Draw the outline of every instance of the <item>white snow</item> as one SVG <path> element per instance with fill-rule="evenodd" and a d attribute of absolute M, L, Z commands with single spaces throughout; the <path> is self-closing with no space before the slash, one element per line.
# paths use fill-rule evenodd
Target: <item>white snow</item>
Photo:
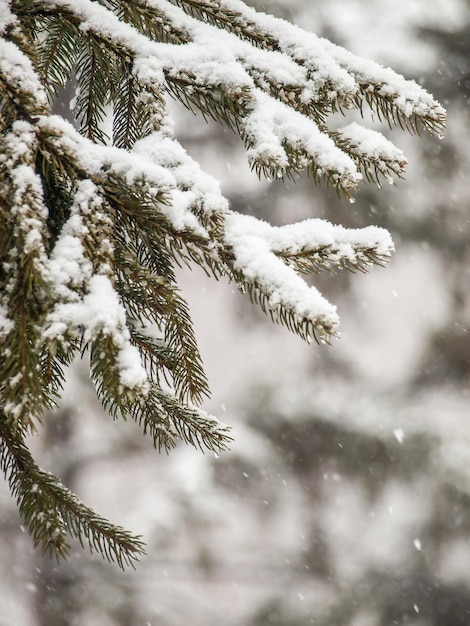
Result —
<path fill-rule="evenodd" d="M 228 208 L 228 202 L 221 192 L 220 185 L 213 177 L 203 171 L 197 162 L 190 157 L 180 143 L 171 137 L 161 133 L 156 133 L 137 142 L 131 152 L 145 158 L 145 160 L 161 167 L 173 175 L 173 183 L 179 191 L 178 197 L 181 198 L 181 204 L 176 203 L 176 192 L 173 192 L 173 209 L 180 212 L 181 220 L 178 224 L 174 215 L 172 219 L 173 223 L 178 229 L 182 230 L 188 226 L 187 210 L 197 206 L 198 209 L 202 209 L 207 216 L 221 212 L 225 212 Z M 195 228 L 193 216 L 189 225 Z"/>
<path fill-rule="evenodd" d="M 198 166 L 186 153 L 178 143 L 161 133 L 156 133 L 136 143 L 132 152 L 110 146 L 97 145 L 83 137 L 67 122 L 59 116 L 49 116 L 38 121 L 38 127 L 52 136 L 52 140 L 58 149 L 71 153 L 77 161 L 78 165 L 86 171 L 91 178 L 112 174 L 124 179 L 129 186 L 138 185 L 156 204 L 156 209 L 168 219 L 172 227 L 178 232 L 187 230 L 207 239 L 207 233 L 193 212 L 194 206 L 210 215 L 217 211 L 223 211 L 228 203 L 221 194 L 218 184 L 208 175 L 203 175 Z"/>
<path fill-rule="evenodd" d="M 6 308 L 4 305 L 0 305 L 0 340 L 6 337 L 14 327 L 14 322 L 8 317 L 8 313 Z"/>
<path fill-rule="evenodd" d="M 399 443 L 403 443 L 405 436 L 404 431 L 401 429 L 398 428 L 393 430 L 393 433 L 396 439 Z"/>
<path fill-rule="evenodd" d="M 137 389 L 141 392 L 147 392 L 147 375 L 140 358 L 137 348 L 130 343 L 130 335 L 127 326 L 125 310 L 108 276 L 109 265 L 105 263 L 95 271 L 92 259 L 88 258 L 82 242 L 101 208 L 101 201 L 95 185 L 90 180 L 85 180 L 79 185 L 71 211 L 71 215 L 64 226 L 52 253 L 48 266 L 49 274 L 56 303 L 54 308 L 47 317 L 44 333 L 44 338 L 50 341 L 63 341 L 68 333 L 75 336 L 83 332 L 84 343 L 92 342 L 101 334 L 112 338 L 113 343 L 117 350 L 117 363 L 120 381 L 127 389 Z M 105 233 L 102 233 L 101 250 L 106 250 L 112 255 L 112 246 L 105 238 Z M 106 221 L 106 215 L 101 221 Z"/>
<path fill-rule="evenodd" d="M 273 227 L 251 216 L 244 216 L 236 214 L 232 214 L 226 217 L 225 230 L 225 239 L 227 244 L 233 247 L 235 269 L 241 270 L 250 283 L 257 284 L 266 296 L 269 308 L 274 311 L 280 308 L 284 308 L 295 316 L 300 324 L 307 320 L 311 320 L 316 324 L 330 328 L 330 333 L 334 333 L 339 323 L 336 307 L 330 304 L 319 292 L 315 287 L 311 287 L 270 250 L 269 237 Z"/>
<path fill-rule="evenodd" d="M 43 86 L 34 70 L 31 60 L 13 43 L 0 37 L 0 73 L 11 89 L 26 94 L 34 101 L 38 108 L 47 106 L 47 97 Z M 4 20 L 0 25 L 0 30 L 8 24 L 8 15 L 0 15 L 0 20 Z"/>
<path fill-rule="evenodd" d="M 9 170 L 19 163 L 33 160 L 32 154 L 36 141 L 36 136 L 33 127 L 26 121 L 18 120 L 13 123 L 11 131 L 2 138 L 3 150 L 0 154 L 0 163 L 3 163 Z"/>
<path fill-rule="evenodd" d="M 25 164 L 21 164 L 11 170 L 11 176 L 13 187 L 11 213 L 16 219 L 17 228 L 23 234 L 23 252 L 27 254 L 38 253 L 40 256 L 45 254 L 43 239 L 45 232 L 45 220 L 47 216 L 47 210 L 43 202 L 41 182 L 33 167 Z"/>
<path fill-rule="evenodd" d="M 119 378 L 122 385 L 128 389 L 138 389 L 139 393 L 146 392 L 147 375 L 142 363 L 137 348 L 130 343 L 130 336 L 126 324 L 126 317 L 124 308 L 108 277 L 94 274 L 90 279 L 87 286 L 87 292 L 82 299 L 76 302 L 70 301 L 57 304 L 53 312 L 49 314 L 44 336 L 50 340 L 61 340 L 67 331 L 77 333 L 82 330 L 85 344 L 97 339 L 100 334 L 111 337 L 114 345 L 117 349 L 117 364 L 119 368 Z"/>
<path fill-rule="evenodd" d="M 3 35 L 7 27 L 14 23 L 16 20 L 16 16 L 13 15 L 10 9 L 9 2 L 8 0 L 0 0 L 0 35 Z"/>
<path fill-rule="evenodd" d="M 268 295 L 269 308 L 274 310 L 278 307 L 284 307 L 295 314 L 299 322 L 306 319 L 318 322 L 332 328 L 334 333 L 339 322 L 335 307 L 328 302 L 314 287 L 308 285 L 275 253 L 294 254 L 306 249 L 313 251 L 331 247 L 330 262 L 339 264 L 343 260 L 356 262 L 358 250 L 362 248 L 373 250 L 379 255 L 386 257 L 393 251 L 393 244 L 389 232 L 376 226 L 360 229 L 349 229 L 331 224 L 323 220 L 314 219 L 280 227 L 274 227 L 267 223 L 251 216 L 233 214 L 226 216 L 225 227 L 225 241 L 233 250 L 235 268 L 241 271 L 248 280 L 259 285 L 262 291 Z"/>
<path fill-rule="evenodd" d="M 406 159 L 402 151 L 380 133 L 362 126 L 355 122 L 353 122 L 347 126 L 338 130 L 343 137 L 351 141 L 363 154 L 376 159 L 385 160 L 391 162 L 402 163 L 406 163 Z"/>
<path fill-rule="evenodd" d="M 284 146 L 285 144 L 303 153 L 304 158 L 300 163 L 305 168 L 311 160 L 320 168 L 320 172 L 334 172 L 342 187 L 355 187 L 362 178 L 353 160 L 335 145 L 332 139 L 318 129 L 317 125 L 310 119 L 279 101 L 273 99 L 257 89 L 256 94 L 256 104 L 242 124 L 247 137 L 255 143 L 247 152 L 250 160 L 261 163 L 281 169 L 287 169 L 289 162 Z"/>

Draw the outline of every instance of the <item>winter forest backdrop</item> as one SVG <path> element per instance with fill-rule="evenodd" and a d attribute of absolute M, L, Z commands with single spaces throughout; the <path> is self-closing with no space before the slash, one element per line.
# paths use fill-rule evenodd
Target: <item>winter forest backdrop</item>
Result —
<path fill-rule="evenodd" d="M 345 273 L 320 277 L 320 289 L 339 305 L 342 338 L 329 347 L 306 344 L 283 328 L 275 326 L 231 287 L 185 270 L 181 278 L 190 305 L 213 396 L 205 407 L 234 428 L 232 449 L 217 458 L 183 445 L 168 455 L 158 455 L 133 423 L 115 425 L 99 408 L 85 370 L 75 363 L 61 410 L 33 444 L 42 466 L 54 471 L 93 508 L 146 538 L 148 554 L 133 571 L 124 572 L 80 550 L 60 566 L 33 550 L 30 538 L 22 531 L 13 500 L 2 485 L 0 493 L 0 626 L 219 626 L 392 626 L 468 626 L 470 615 L 470 328 L 469 166 L 470 6 L 468 0 L 372 0 L 366 3 L 356 0 L 274 0 L 250 4 L 284 17 L 359 54 L 390 66 L 429 89 L 448 109 L 448 124 L 443 141 L 423 135 L 419 141 L 395 132 L 394 140 L 409 157 L 406 180 L 377 193 L 371 186 L 358 192 L 354 205 L 302 178 L 297 184 L 259 181 L 247 166 L 244 151 L 235 136 L 175 106 L 178 134 L 189 153 L 222 183 L 222 189 L 236 209 L 279 224 L 310 217 L 324 217 L 353 228 L 375 223 L 391 230 L 397 250 L 389 265 L 364 275 Z"/>

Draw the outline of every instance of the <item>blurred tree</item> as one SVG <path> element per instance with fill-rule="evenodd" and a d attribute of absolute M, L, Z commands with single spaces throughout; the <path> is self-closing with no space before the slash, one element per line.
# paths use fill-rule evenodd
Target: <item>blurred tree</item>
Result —
<path fill-rule="evenodd" d="M 351 218 L 359 227 L 372 219 L 391 230 L 398 242 L 409 277 L 395 265 L 396 279 L 388 284 L 395 289 L 409 284 L 422 304 L 405 312 L 403 321 L 389 313 L 382 316 L 382 334 L 394 336 L 400 349 L 395 352 L 380 339 L 373 355 L 386 364 L 379 373 L 358 366 L 367 348 L 363 342 L 354 350 L 334 350 L 322 364 L 314 362 L 307 377 L 293 389 L 278 383 L 251 393 L 260 400 L 244 403 L 254 432 L 261 431 L 275 449 L 273 466 L 289 485 L 300 486 L 305 514 L 298 529 L 308 540 L 297 549 L 299 567 L 308 568 L 298 589 L 304 597 L 298 602 L 289 592 L 276 590 L 251 620 L 253 625 L 296 624 L 388 626 L 393 623 L 426 626 L 467 624 L 470 584 L 468 574 L 469 506 L 468 449 L 470 438 L 467 421 L 469 401 L 468 332 L 470 326 L 468 189 L 464 182 L 468 172 L 468 104 L 464 78 L 468 75 L 468 2 L 427 3 L 426 15 L 409 5 L 416 18 L 391 36 L 399 38 L 410 28 L 410 37 L 394 62 L 406 76 L 416 59 L 435 58 L 435 67 L 420 80 L 443 100 L 453 121 L 449 135 L 435 147 L 424 140 L 411 160 L 423 166 L 411 173 L 406 192 L 393 200 L 385 190 L 379 199 L 372 188 L 360 195 Z M 364 45 L 373 47 L 375 35 L 364 26 L 380 22 L 390 28 L 387 11 L 393 12 L 392 2 L 377 0 L 362 11 L 355 0 L 335 12 L 335 3 L 322 3 L 310 10 L 302 3 L 286 3 L 295 19 L 308 18 L 336 40 L 360 52 Z M 358 287 L 349 284 L 336 297 L 351 318 L 356 314 L 366 326 L 371 320 Z M 335 211 L 335 200 L 330 197 L 317 199 L 318 211 Z M 320 589 L 326 586 L 322 600 L 304 593 L 304 589 Z M 276 197 L 283 191 L 269 190 L 271 209 L 276 211 Z M 367 296 L 380 289 L 380 280 L 371 281 Z M 424 256 L 423 273 L 412 274 Z M 406 345 L 417 340 L 408 360 Z M 378 58 L 387 61 L 378 51 L 385 41 L 376 44 Z M 367 44 L 354 33 L 367 33 Z M 412 321 L 420 313 L 421 324 Z M 395 362 L 398 374 L 393 376 Z"/>

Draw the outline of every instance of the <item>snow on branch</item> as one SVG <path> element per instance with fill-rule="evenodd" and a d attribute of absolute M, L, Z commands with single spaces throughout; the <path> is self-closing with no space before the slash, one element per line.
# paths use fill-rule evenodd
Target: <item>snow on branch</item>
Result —
<path fill-rule="evenodd" d="M 85 348 L 90 354 L 90 374 L 101 402 L 112 416 L 132 417 L 150 434 L 156 447 L 171 448 L 180 440 L 213 450 L 224 450 L 230 440 L 225 426 L 196 407 L 209 392 L 188 308 L 178 289 L 174 264 L 193 261 L 217 278 L 225 275 L 251 296 L 267 314 L 307 340 L 326 342 L 339 333 L 336 307 L 300 275 L 340 268 L 365 271 L 372 265 L 385 263 L 394 249 L 389 233 L 379 228 L 349 229 L 318 219 L 280 227 L 231 211 L 218 183 L 201 170 L 176 139 L 166 104 L 173 95 L 194 111 L 223 123 L 240 135 L 254 171 L 280 180 L 304 171 L 347 196 L 361 183 L 401 177 L 406 163 L 403 153 L 381 134 L 355 122 L 339 129 L 331 116 L 352 107 L 363 113 L 367 104 L 391 125 L 440 131 L 445 122 L 445 111 L 423 88 L 393 72 L 284 21 L 255 11 L 239 0 L 0 0 L 0 462 L 34 540 L 60 557 L 67 548 L 65 534 L 72 534 L 122 565 L 143 553 L 140 541 L 83 506 L 52 477 L 37 469 L 22 436 L 40 420 L 62 392 L 64 367 Z M 50 111 L 61 90 L 72 83 L 76 89 L 70 104 L 73 124 Z"/>
<path fill-rule="evenodd" d="M 200 169 L 173 136 L 162 93 L 173 93 L 187 104 L 229 124 L 244 139 L 250 164 L 256 171 L 278 179 L 304 170 L 349 195 L 362 179 L 393 182 L 391 175 L 402 176 L 406 161 L 403 153 L 381 134 L 354 123 L 336 131 L 327 128 L 328 115 L 343 107 L 361 107 L 364 99 L 395 122 L 420 119 L 425 126 L 436 127 L 443 122 L 444 111 L 424 89 L 391 71 L 358 57 L 283 20 L 254 11 L 239 0 L 137 0 L 131 6 L 120 0 L 110 6 L 89 0 L 45 0 L 34 2 L 20 19 L 37 21 L 44 17 L 64 32 L 65 49 L 76 46 L 75 62 L 89 69 L 78 69 L 75 111 L 83 136 L 60 117 L 46 114 L 44 85 L 51 77 L 40 74 L 53 64 L 52 77 L 63 84 L 73 67 L 58 46 L 39 48 L 48 56 L 45 64 L 36 61 L 39 73 L 17 42 L 1 41 L 7 48 L 0 68 L 12 90 L 38 96 L 37 103 L 44 108 L 32 120 L 44 175 L 50 169 L 71 195 L 90 183 L 111 220 L 116 220 L 120 229 L 133 229 L 127 256 L 123 248 L 126 238 L 121 231 L 115 242 L 120 247 L 103 272 L 89 260 L 80 267 L 85 277 L 87 262 L 91 268 L 86 284 L 89 292 L 94 279 L 113 278 L 113 262 L 122 287 L 126 272 L 142 270 L 141 244 L 148 246 L 147 261 L 153 264 L 149 278 L 157 295 L 159 283 L 152 277 L 168 263 L 156 257 L 145 226 L 156 228 L 168 253 L 181 256 L 209 266 L 216 275 L 231 271 L 245 288 L 252 289 L 265 309 L 278 315 L 304 337 L 310 335 L 309 326 L 324 339 L 336 333 L 337 317 L 334 307 L 295 273 L 335 266 L 365 269 L 372 263 L 382 263 L 391 254 L 392 244 L 379 230 L 349 231 L 317 220 L 279 229 L 231 213 L 217 183 Z M 61 224 L 50 253 L 53 265 L 77 216 L 73 204 L 67 209 L 70 221 Z M 114 105 L 115 145 L 98 145 L 106 141 L 100 123 L 110 102 Z M 141 105 L 149 107 L 151 124 L 131 122 L 126 111 L 137 117 L 145 112 Z M 4 9 L 1 22 L 5 29 L 16 18 Z M 151 14 L 153 26 L 142 26 Z M 118 328 L 127 330 L 123 316 Z M 61 306 L 76 305 L 66 298 Z"/>
<path fill-rule="evenodd" d="M 323 179 L 348 195 L 362 179 L 393 182 L 392 175 L 401 176 L 407 161 L 401 151 L 379 133 L 354 123 L 335 131 L 327 127 L 328 116 L 341 108 L 358 107 L 365 100 L 393 122 L 414 126 L 418 120 L 431 129 L 442 125 L 445 111 L 423 89 L 386 68 L 360 58 L 285 21 L 254 11 L 239 0 L 137 0 L 130 6 L 122 0 L 110 4 L 84 0 L 43 0 L 30 3 L 27 12 L 20 3 L 14 16 L 3 1 L 0 23 L 5 32 L 13 31 L 17 22 L 29 27 L 39 24 L 43 36 L 36 56 L 17 33 L 3 40 L 0 70 L 15 106 L 18 92 L 29 105 L 17 113 L 31 125 L 42 175 L 36 181 L 38 199 L 50 176 L 54 187 L 45 191 L 46 203 L 70 202 L 62 212 L 54 209 L 48 219 L 53 232 L 50 250 L 51 268 L 68 261 L 80 268 L 82 284 L 68 276 L 66 285 L 53 278 L 55 296 L 63 308 L 89 303 L 95 282 L 110 280 L 110 299 L 116 277 L 124 296 L 126 275 L 139 271 L 147 272 L 153 290 L 148 303 L 160 299 L 159 274 L 173 281 L 166 254 L 208 265 L 216 275 L 231 271 L 243 287 L 253 290 L 263 306 L 307 337 L 309 324 L 324 339 L 336 333 L 337 311 L 313 287 L 307 287 L 297 273 L 334 266 L 366 269 L 372 263 L 383 263 L 392 250 L 392 244 L 379 230 L 348 231 L 317 220 L 281 229 L 231 213 L 217 183 L 199 168 L 174 138 L 163 94 L 174 94 L 190 106 L 227 123 L 243 138 L 251 165 L 259 173 L 281 178 L 306 170 L 318 180 Z M 116 232 L 101 265 L 83 248 L 84 260 L 63 257 L 65 240 L 76 243 L 65 254 L 79 253 L 92 223 L 77 222 L 76 202 L 81 190 L 89 183 L 102 212 L 116 225 Z M 44 84 L 53 95 L 55 81 L 62 86 L 76 68 L 78 85 L 73 104 L 82 135 L 62 118 L 48 114 Z M 110 103 L 113 107 L 115 145 L 109 145 L 100 124 Z M 128 331 L 124 308 L 117 316 L 116 333 Z M 169 287 L 162 300 L 171 308 L 178 299 Z M 51 39 L 60 28 L 63 36 L 56 47 Z M 134 300 L 127 310 L 140 319 Z M 148 232 L 166 251 L 159 253 Z M 95 341 L 97 330 L 93 326 L 88 337 Z M 151 123 L 142 121 L 147 106 Z M 32 234 L 26 243 L 26 253 L 33 245 Z M 88 336 L 86 323 L 76 323 Z"/>
<path fill-rule="evenodd" d="M 389 68 L 385 68 L 374 62 L 359 57 L 341 47 L 278 18 L 256 11 L 239 0 L 174 0 L 180 7 L 210 23 L 223 26 L 238 36 L 246 39 L 256 46 L 283 52 L 308 70 L 311 76 L 316 79 L 319 90 L 329 103 L 348 107 L 356 104 L 360 106 L 360 100 L 364 99 L 387 119 L 389 113 L 395 116 L 392 120 L 415 130 L 418 122 L 431 131 L 440 131 L 445 124 L 445 110 L 431 95 L 413 81 L 406 79 Z"/>
<path fill-rule="evenodd" d="M 338 64 L 355 77 L 363 98 L 375 110 L 390 124 L 395 123 L 416 131 L 419 123 L 428 131 L 440 133 L 445 126 L 446 118 L 446 111 L 428 92 L 414 81 L 408 80 L 390 68 L 386 68 L 372 61 L 363 59 L 323 38 L 322 43 L 325 50 Z"/>
<path fill-rule="evenodd" d="M 300 171 L 305 168 L 311 168 L 313 174 L 318 177 L 323 176 L 344 190 L 356 186 L 362 178 L 354 162 L 346 153 L 336 146 L 333 140 L 326 134 L 321 132 L 313 121 L 260 91 L 256 93 L 257 99 L 256 104 L 243 123 L 243 131 L 248 147 L 248 157 L 256 171 L 271 171 L 274 177 L 282 177 L 286 171 Z"/>
<path fill-rule="evenodd" d="M 8 98 L 14 106 L 23 108 L 22 112 L 30 116 L 39 113 L 43 113 L 47 105 L 47 96 L 44 87 L 35 71 L 31 60 L 13 42 L 0 38 L 0 84 L 2 91 L 2 96 Z"/>
<path fill-rule="evenodd" d="M 243 287 L 247 288 L 251 294 L 274 319 L 284 324 L 308 340 L 313 337 L 321 342 L 328 342 L 330 337 L 338 334 L 339 319 L 335 307 L 326 300 L 315 287 L 308 285 L 296 272 L 310 273 L 333 267 L 366 270 L 373 264 L 384 263 L 394 250 L 393 243 L 387 230 L 375 227 L 360 229 L 348 229 L 317 219 L 279 227 L 275 227 L 252 216 L 244 216 L 233 213 L 225 218 L 225 258 L 234 270 L 234 278 Z"/>
<path fill-rule="evenodd" d="M 131 55 L 135 73 L 143 90 L 147 84 L 149 91 L 159 84 L 191 107 L 199 108 L 204 114 L 220 119 L 239 132 L 249 148 L 249 156 L 255 169 L 271 177 L 306 170 L 317 178 L 323 178 L 347 194 L 362 179 L 357 166 L 367 168 L 374 157 L 364 150 L 357 152 L 352 160 L 347 145 L 342 143 L 338 134 L 330 131 L 323 124 L 328 113 L 342 107 L 361 106 L 360 98 L 384 97 L 380 108 L 392 106 L 391 114 L 399 122 L 421 117 L 424 125 L 431 125 L 433 111 L 442 123 L 443 112 L 427 93 L 411 81 L 406 81 L 391 71 L 372 63 L 360 60 L 346 52 L 343 56 L 323 41 L 286 22 L 244 8 L 247 15 L 239 11 L 240 19 L 251 19 L 260 38 L 256 45 L 240 36 L 245 31 L 229 32 L 198 20 L 164 0 L 154 0 L 138 3 L 156 11 L 186 37 L 184 43 L 163 43 L 150 40 L 131 25 L 124 23 L 101 6 L 86 0 L 74 3 L 73 8 L 64 0 L 49 0 L 49 4 L 66 11 L 70 19 L 76 19 L 79 30 Z M 199 16 L 204 11 L 204 3 L 183 3 L 183 9 L 189 4 Z M 403 159 L 400 166 L 388 166 L 388 172 L 402 174 Z M 234 10 L 230 1 L 225 8 L 229 11 L 227 21 L 233 20 Z M 224 3 L 209 4 L 224 9 Z M 346 59 L 349 63 L 348 70 L 342 67 Z M 361 77 L 358 83 L 353 76 L 359 73 Z"/>
<path fill-rule="evenodd" d="M 375 180 L 380 187 L 380 174 L 384 177 L 387 182 L 392 183 L 394 182 L 390 172 L 402 178 L 407 161 L 402 151 L 380 133 L 362 126 L 355 122 L 336 131 L 337 141 L 343 148 L 357 163 L 362 169 L 367 180 Z"/>
<path fill-rule="evenodd" d="M 10 203 L 8 211 L 3 201 L 0 205 L 0 218 L 4 240 L 2 241 L 0 306 L 9 322 L 1 343 L 3 353 L 0 362 L 0 395 L 5 413 L 9 418 L 24 424 L 29 424 L 41 415 L 44 405 L 49 406 L 48 392 L 44 389 L 39 368 L 40 357 L 36 344 L 40 335 L 40 325 L 44 312 L 44 298 L 48 288 L 47 256 L 46 252 L 47 240 L 47 208 L 44 202 L 42 185 L 34 166 L 37 143 L 34 128 L 26 121 L 18 120 L 0 142 L 0 179 Z"/>
<path fill-rule="evenodd" d="M 147 376 L 140 360 L 138 351 L 131 343 L 127 326 L 125 310 L 112 284 L 112 245 L 107 236 L 106 221 L 110 227 L 108 216 L 103 213 L 102 200 L 96 187 L 89 181 L 83 181 L 78 187 L 68 220 L 65 224 L 53 250 L 49 266 L 50 279 L 56 304 L 47 316 L 43 337 L 48 343 L 69 342 L 75 337 L 81 337 L 84 346 L 98 339 L 102 335 L 111 337 L 114 345 L 115 365 L 123 389 L 132 390 L 145 394 L 147 386 Z M 106 259 L 94 270 L 93 266 L 100 257 Z"/>
<path fill-rule="evenodd" d="M 210 215 L 226 207 L 226 201 L 221 195 L 217 184 L 210 177 L 201 175 L 198 185 L 199 194 L 193 189 L 198 168 L 177 142 L 161 135 L 155 135 L 138 143 L 132 152 L 111 146 L 98 145 L 81 136 L 71 125 L 59 116 L 49 116 L 38 119 L 37 125 L 41 132 L 41 138 L 47 148 L 54 151 L 74 168 L 77 178 L 90 178 L 100 187 L 106 184 L 106 179 L 114 177 L 130 188 L 134 188 L 147 196 L 154 207 L 158 206 L 158 211 L 154 209 L 154 214 L 169 231 L 190 232 L 204 240 L 208 240 L 208 234 L 191 209 L 197 197 L 199 208 L 203 208 Z M 173 174 L 177 172 L 178 181 Z"/>

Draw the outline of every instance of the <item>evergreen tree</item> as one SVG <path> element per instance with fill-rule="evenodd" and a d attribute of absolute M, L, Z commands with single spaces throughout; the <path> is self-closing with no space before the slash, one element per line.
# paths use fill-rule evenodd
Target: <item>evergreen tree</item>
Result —
<path fill-rule="evenodd" d="M 216 278 L 227 277 L 256 301 L 266 313 L 308 341 L 328 342 L 337 335 L 338 319 L 335 307 L 299 275 L 337 268 L 365 270 L 388 259 L 394 247 L 388 232 L 380 228 L 349 229 L 316 219 L 280 228 L 230 210 L 216 182 L 203 172 L 175 139 L 166 101 L 169 94 L 203 115 L 220 121 L 242 137 L 252 168 L 260 175 L 282 179 L 305 172 L 349 198 L 361 181 L 390 182 L 403 174 L 406 160 L 401 151 L 379 133 L 354 122 L 336 129 L 334 114 L 352 109 L 375 112 L 381 118 L 414 132 L 421 128 L 440 133 L 446 117 L 441 105 L 415 83 L 283 21 L 252 10 L 237 0 L 101 0 L 0 1 L 0 78 L 3 93 L 0 105 L 0 350 L 0 463 L 34 542 L 59 558 L 67 554 L 69 534 L 124 567 L 144 552 L 141 540 L 97 515 L 50 474 L 39 468 L 26 445 L 26 438 L 61 397 L 65 369 L 77 354 L 89 357 L 90 374 L 102 404 L 112 416 L 136 420 L 158 448 L 171 449 L 179 439 L 215 451 L 225 450 L 230 439 L 227 427 L 197 407 L 209 393 L 187 306 L 177 288 L 174 265 L 195 262 Z M 73 125 L 51 111 L 55 100 L 72 84 Z"/>

